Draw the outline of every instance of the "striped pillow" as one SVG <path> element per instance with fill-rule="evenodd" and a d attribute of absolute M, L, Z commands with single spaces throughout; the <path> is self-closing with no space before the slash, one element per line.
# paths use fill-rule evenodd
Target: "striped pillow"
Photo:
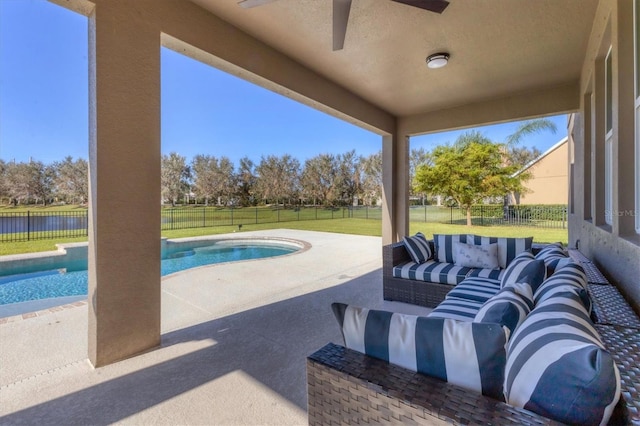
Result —
<path fill-rule="evenodd" d="M 545 277 L 545 266 L 543 260 L 534 260 L 534 256 L 529 252 L 522 252 L 512 261 L 506 269 L 501 279 L 501 287 L 503 288 L 509 284 L 522 283 L 526 283 L 530 285 L 533 293 L 541 285 Z"/>
<path fill-rule="evenodd" d="M 431 249 L 428 242 L 426 238 L 422 233 L 418 232 L 414 237 L 406 236 L 403 239 L 405 247 L 413 261 L 420 264 L 425 262 L 430 259 L 431 259 L 432 255 Z"/>
<path fill-rule="evenodd" d="M 566 292 L 539 303 L 511 337 L 508 347 L 504 389 L 507 402 L 512 405 L 525 408 L 552 419 L 569 424 L 606 424 L 620 396 L 620 378 L 618 369 L 612 357 L 604 348 L 579 298 L 575 293 Z"/>
<path fill-rule="evenodd" d="M 530 287 L 526 284 L 518 283 L 505 287 L 497 294 L 486 302 L 480 309 L 472 322 L 497 323 L 506 327 L 513 333 L 517 327 L 522 323 L 533 307 L 533 298 Z"/>
<path fill-rule="evenodd" d="M 462 322 L 449 319 L 429 318 L 356 307 L 334 302 L 332 308 L 341 328 L 345 344 L 349 348 L 417 372 L 423 373 L 494 398 L 502 400 L 502 382 L 504 377 L 505 351 L 508 331 L 497 324 Z"/>
<path fill-rule="evenodd" d="M 533 237 L 520 238 L 508 237 L 494 237 L 472 236 L 470 235 L 466 242 L 470 244 L 483 245 L 494 243 L 498 243 L 498 259 L 500 268 L 506 268 L 519 253 L 532 250 Z"/>

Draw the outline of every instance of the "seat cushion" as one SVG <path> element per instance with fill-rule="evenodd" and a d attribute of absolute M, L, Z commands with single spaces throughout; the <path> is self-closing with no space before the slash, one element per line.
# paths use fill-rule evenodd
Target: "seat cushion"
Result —
<path fill-rule="evenodd" d="M 472 300 L 482 304 L 495 295 L 500 289 L 500 281 L 487 278 L 482 278 L 476 277 L 474 278 L 468 278 L 455 287 L 447 294 L 446 299 L 450 299 L 454 298 L 459 299 Z"/>
<path fill-rule="evenodd" d="M 488 278 L 496 280 L 500 280 L 504 273 L 505 269 L 499 269 L 473 268 L 467 276 L 469 278 L 471 277 Z"/>
<path fill-rule="evenodd" d="M 620 395 L 620 378 L 618 369 L 612 357 L 605 349 L 584 308 L 577 292 L 572 290 L 559 293 L 537 304 L 511 338 L 508 347 L 504 389 L 507 402 L 512 405 L 525 408 L 552 419 L 569 424 L 607 424 Z"/>
<path fill-rule="evenodd" d="M 461 267 L 448 263 L 443 263 L 431 260 L 421 264 L 414 262 L 407 262 L 394 266 L 393 271 L 393 276 L 397 278 L 403 278 L 438 283 L 455 285 L 463 281 L 468 273 L 471 271 L 471 268 Z"/>
<path fill-rule="evenodd" d="M 334 302 L 332 309 L 338 321 L 347 347 L 405 368 L 425 374 L 503 401 L 502 384 L 504 378 L 505 352 L 507 331 L 497 324 L 463 322 L 447 319 L 414 316 L 351 306 Z"/>
<path fill-rule="evenodd" d="M 557 269 L 551 277 L 546 279 L 534 294 L 534 301 L 536 305 L 558 293 L 574 290 L 579 295 L 583 305 L 590 315 L 592 307 L 591 300 L 587 291 L 587 286 L 586 275 L 582 266 L 574 262 L 570 262 Z"/>
<path fill-rule="evenodd" d="M 442 302 L 429 314 L 426 316 L 436 318 L 444 318 L 462 321 L 473 321 L 473 320 L 484 303 L 473 300 L 451 298 L 453 299 L 446 299 Z"/>

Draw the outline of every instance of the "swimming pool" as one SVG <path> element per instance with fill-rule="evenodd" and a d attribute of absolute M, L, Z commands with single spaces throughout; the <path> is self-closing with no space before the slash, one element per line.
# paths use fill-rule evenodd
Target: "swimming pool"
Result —
<path fill-rule="evenodd" d="M 164 247 L 161 264 L 161 275 L 163 276 L 188 269 L 213 264 L 278 256 L 289 254 L 302 249 L 302 244 L 290 241 L 266 240 L 205 240 L 199 239 L 188 241 L 171 241 Z M 55 268 L 30 272 L 23 272 L 16 274 L 0 276 L 0 305 L 52 298 L 87 295 L 88 282 L 87 262 L 86 258 L 58 262 Z"/>

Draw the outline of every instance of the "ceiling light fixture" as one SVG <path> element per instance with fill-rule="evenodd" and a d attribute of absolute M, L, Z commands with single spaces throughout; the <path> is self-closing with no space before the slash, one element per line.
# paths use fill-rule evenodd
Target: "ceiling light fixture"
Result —
<path fill-rule="evenodd" d="M 441 68 L 447 65 L 448 61 L 450 57 L 449 53 L 440 52 L 428 56 L 426 59 L 427 66 L 432 69 Z"/>

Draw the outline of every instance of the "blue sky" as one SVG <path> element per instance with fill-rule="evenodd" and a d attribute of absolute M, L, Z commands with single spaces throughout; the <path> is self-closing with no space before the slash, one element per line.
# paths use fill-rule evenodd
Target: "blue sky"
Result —
<path fill-rule="evenodd" d="M 372 133 L 169 50 L 162 48 L 162 153 L 175 151 L 190 159 L 197 154 L 228 156 L 236 165 L 241 157 L 247 156 L 256 162 L 264 155 L 288 153 L 302 161 L 321 153 L 343 153 L 354 148 L 359 155 L 369 155 L 381 149 L 381 137 Z M 43 0 L 0 0 L 0 158 L 6 161 L 28 161 L 30 157 L 48 163 L 62 159 L 66 156 L 88 158 L 88 108 L 87 21 L 85 17 Z M 547 132 L 529 137 L 524 143 L 544 151 L 566 135 L 566 116 L 552 117 L 558 128 L 557 134 Z M 430 149 L 436 145 L 454 141 L 462 130 L 412 138 L 412 146 Z M 517 128 L 517 122 L 479 128 L 485 136 L 501 142 Z"/>

